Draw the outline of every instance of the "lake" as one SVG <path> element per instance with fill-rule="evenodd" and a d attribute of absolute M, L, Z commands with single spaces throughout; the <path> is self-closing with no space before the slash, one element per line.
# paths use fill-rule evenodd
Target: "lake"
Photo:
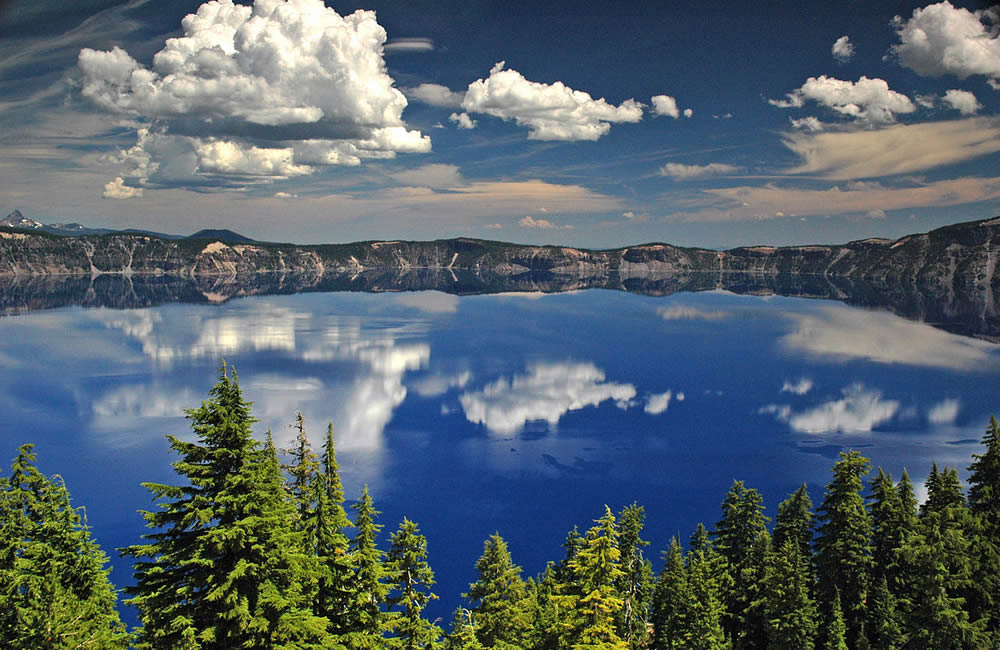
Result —
<path fill-rule="evenodd" d="M 726 490 L 735 478 L 761 490 L 770 516 L 784 497 L 805 481 L 817 506 L 839 451 L 856 448 L 897 477 L 906 466 L 919 490 L 932 462 L 957 466 L 963 478 L 991 414 L 1000 412 L 1000 347 L 990 337 L 974 338 L 896 315 L 828 300 L 709 291 L 653 296 L 603 290 L 556 293 L 526 292 L 460 296 L 436 291 L 266 295 L 197 303 L 172 302 L 132 309 L 68 306 L 32 311 L 30 300 L 0 319 L 0 450 L 5 472 L 20 443 L 35 442 L 42 471 L 61 475 L 113 563 L 112 580 L 120 587 L 131 581 L 131 568 L 113 549 L 137 542 L 144 529 L 138 511 L 152 505 L 141 481 L 175 482 L 165 433 L 193 440 L 183 410 L 198 405 L 214 383 L 222 357 L 237 369 L 246 398 L 253 401 L 259 437 L 270 428 L 280 447 L 291 445 L 294 415 L 301 410 L 315 446 L 331 421 L 348 500 L 369 484 L 384 525 L 383 542 L 405 516 L 421 524 L 438 582 L 429 614 L 447 619 L 474 575 L 484 539 L 497 530 L 508 542 L 515 561 L 531 576 L 562 555 L 561 543 L 570 527 L 588 528 L 606 503 L 616 510 L 635 501 L 646 507 L 649 551 L 656 559 L 675 533 L 686 539 L 699 521 L 714 525 Z"/>

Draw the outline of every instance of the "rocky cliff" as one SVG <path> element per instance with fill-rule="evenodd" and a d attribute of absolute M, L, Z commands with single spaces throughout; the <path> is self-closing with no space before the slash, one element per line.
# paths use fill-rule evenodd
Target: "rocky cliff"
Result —
<path fill-rule="evenodd" d="M 65 237 L 0 227 L 0 306 L 8 310 L 26 307 L 32 301 L 69 299 L 69 304 L 141 305 L 176 300 L 224 299 L 236 295 L 348 290 L 370 291 L 435 289 L 457 293 L 527 290 L 554 291 L 597 287 L 663 295 L 677 291 L 715 288 L 833 298 L 874 306 L 887 306 L 905 315 L 945 324 L 974 319 L 981 323 L 973 332 L 987 336 L 1000 336 L 1000 275 L 996 272 L 1000 253 L 1000 218 L 958 224 L 894 240 L 870 239 L 835 245 L 780 247 L 756 246 L 720 251 L 652 244 L 609 250 L 591 250 L 551 246 L 528 246 L 464 238 L 426 242 L 384 241 L 308 246 L 259 243 L 225 243 L 216 239 L 167 239 L 141 234 Z"/>

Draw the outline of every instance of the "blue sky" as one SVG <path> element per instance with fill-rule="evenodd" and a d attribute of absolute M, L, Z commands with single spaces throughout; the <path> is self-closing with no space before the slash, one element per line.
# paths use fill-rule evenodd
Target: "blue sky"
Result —
<path fill-rule="evenodd" d="M 79 221 L 91 226 L 138 227 L 183 234 L 205 227 L 228 227 L 256 238 L 304 243 L 467 236 L 523 242 L 608 247 L 651 241 L 714 247 L 753 243 L 837 242 L 869 236 L 894 236 L 1000 213 L 1000 12 L 984 4 L 843 2 L 681 4 L 486 2 L 376 2 L 360 5 L 304 0 L 260 0 L 250 3 L 163 0 L 50 2 L 0 2 L 0 211 L 19 210 L 44 222 Z"/>

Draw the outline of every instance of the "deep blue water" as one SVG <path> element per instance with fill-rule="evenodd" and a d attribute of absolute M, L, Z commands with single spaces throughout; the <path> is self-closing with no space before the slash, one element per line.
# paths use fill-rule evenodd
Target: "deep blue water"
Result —
<path fill-rule="evenodd" d="M 138 511 L 152 505 L 140 481 L 174 482 L 166 433 L 192 439 L 183 409 L 197 406 L 215 381 L 222 356 L 236 368 L 246 397 L 254 402 L 258 435 L 271 428 L 280 447 L 289 444 L 295 411 L 301 410 L 316 444 L 332 420 L 348 499 L 369 484 L 384 525 L 383 540 L 406 515 L 426 533 L 440 598 L 429 612 L 446 620 L 472 579 L 483 541 L 496 530 L 508 541 L 515 560 L 531 576 L 562 555 L 561 543 L 572 525 L 586 530 L 607 504 L 617 511 L 635 500 L 646 507 L 650 552 L 656 559 L 676 532 L 686 539 L 699 521 L 714 525 L 724 493 L 735 478 L 762 491 L 770 516 L 787 494 L 806 481 L 817 506 L 838 451 L 854 447 L 897 476 L 905 466 L 919 487 L 933 461 L 958 467 L 963 477 L 991 413 L 1000 413 L 1000 346 L 878 312 L 807 299 L 704 293 L 659 298 L 604 291 L 460 297 L 435 292 L 394 294 L 316 294 L 238 299 L 217 305 L 175 304 L 139 310 L 65 308 L 0 318 L 0 458 L 11 459 L 22 442 L 35 442 L 42 471 L 62 475 L 114 565 L 112 578 L 120 587 L 131 580 L 130 566 L 113 549 L 137 542 L 144 529 Z"/>

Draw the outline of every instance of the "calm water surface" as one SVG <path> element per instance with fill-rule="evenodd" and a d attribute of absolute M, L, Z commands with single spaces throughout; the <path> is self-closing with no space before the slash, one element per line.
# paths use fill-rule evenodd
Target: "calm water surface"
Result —
<path fill-rule="evenodd" d="M 485 538 L 497 530 L 508 540 L 515 560 L 531 575 L 562 555 L 561 542 L 573 524 L 586 529 L 607 503 L 616 510 L 636 500 L 647 508 L 646 536 L 656 557 L 676 532 L 687 538 L 697 522 L 715 523 L 724 493 L 735 478 L 761 490 L 771 516 L 782 498 L 806 481 L 817 505 L 838 451 L 855 447 L 896 476 L 906 466 L 918 487 L 934 461 L 958 467 L 963 476 L 991 413 L 1000 413 L 1000 346 L 880 312 L 797 298 L 739 296 L 721 292 L 649 297 L 604 291 L 569 294 L 521 294 L 463 297 L 434 292 L 389 294 L 315 294 L 237 299 L 218 305 L 174 304 L 139 310 L 63 308 L 0 318 L 0 458 L 11 459 L 20 443 L 35 442 L 43 471 L 62 475 L 115 566 L 112 578 L 120 587 L 131 580 L 130 567 L 112 549 L 137 542 L 144 529 L 137 511 L 152 505 L 141 481 L 174 482 L 165 433 L 193 439 L 182 409 L 197 406 L 215 381 L 221 357 L 236 366 L 246 397 L 254 402 L 258 436 L 270 427 L 281 447 L 294 438 L 289 425 L 299 409 L 317 445 L 331 420 L 348 499 L 369 484 L 388 534 L 406 515 L 426 533 L 440 599 L 429 612 L 446 619 L 469 584 Z"/>

